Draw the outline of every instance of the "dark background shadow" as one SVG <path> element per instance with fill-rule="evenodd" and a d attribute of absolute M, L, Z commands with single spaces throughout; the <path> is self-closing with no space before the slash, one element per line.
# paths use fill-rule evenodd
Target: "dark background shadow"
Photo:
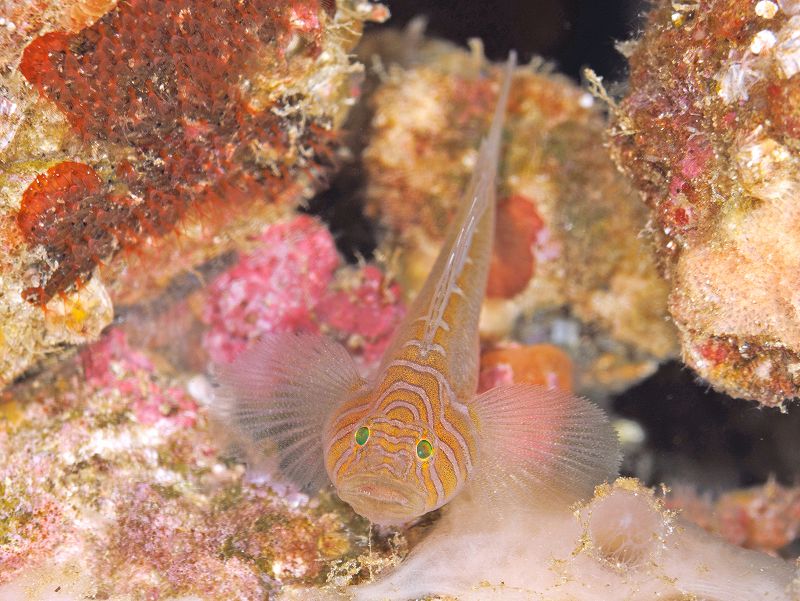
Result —
<path fill-rule="evenodd" d="M 624 60 L 614 48 L 615 41 L 628 39 L 638 30 L 643 4 L 642 0 L 502 0 L 494 2 L 487 0 L 387 0 L 392 16 L 388 24 L 400 28 L 415 16 L 424 15 L 429 18 L 428 30 L 430 34 L 464 44 L 470 37 L 478 37 L 483 40 L 487 56 L 496 61 L 504 59 L 510 49 L 516 49 L 524 62 L 536 54 L 554 62 L 560 71 L 578 80 L 582 67 L 589 66 L 610 79 L 622 79 L 625 73 Z"/>

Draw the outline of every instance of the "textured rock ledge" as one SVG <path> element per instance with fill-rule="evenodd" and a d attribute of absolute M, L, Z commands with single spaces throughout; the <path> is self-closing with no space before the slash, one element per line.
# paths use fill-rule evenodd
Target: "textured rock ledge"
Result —
<path fill-rule="evenodd" d="M 338 130 L 356 92 L 361 67 L 347 55 L 358 39 L 363 21 L 388 16 L 380 5 L 352 2 L 320 3 L 315 0 L 233 3 L 136 1 L 117 4 L 112 2 L 20 3 L 8 14 L 0 45 L 3 69 L 0 75 L 0 244 L 5 251 L 0 262 L 0 387 L 47 355 L 96 338 L 112 318 L 114 305 L 135 303 L 158 294 L 175 276 L 246 242 L 246 238 L 314 192 L 334 164 Z M 151 26 L 134 36 L 143 19 Z"/>
<path fill-rule="evenodd" d="M 654 3 L 641 39 L 623 46 L 630 63 L 629 91 L 616 108 L 610 143 L 620 165 L 630 174 L 650 210 L 652 228 L 658 241 L 661 268 L 670 283 L 669 311 L 680 333 L 683 360 L 718 390 L 773 406 L 800 395 L 800 322 L 797 293 L 800 232 L 797 219 L 800 75 L 800 4 L 794 1 L 708 0 L 698 4 Z"/>

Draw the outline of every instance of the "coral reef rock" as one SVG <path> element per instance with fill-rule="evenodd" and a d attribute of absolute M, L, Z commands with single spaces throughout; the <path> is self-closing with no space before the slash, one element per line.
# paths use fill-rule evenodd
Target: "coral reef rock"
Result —
<path fill-rule="evenodd" d="M 682 4 L 661 0 L 650 11 L 642 38 L 623 47 L 630 64 L 629 91 L 616 108 L 611 143 L 618 162 L 632 178 L 650 210 L 662 268 L 671 285 L 669 309 L 680 333 L 683 359 L 717 390 L 772 406 L 800 394 L 800 317 L 797 294 L 800 251 L 800 225 L 796 200 L 800 184 L 800 4 L 796 1 L 709 0 Z"/>
<path fill-rule="evenodd" d="M 632 188 L 617 171 L 600 143 L 606 123 L 590 95 L 564 78 L 527 65 L 516 70 L 508 108 L 506 138 L 498 196 L 497 241 L 482 320 L 483 336 L 498 339 L 512 335 L 526 343 L 554 342 L 569 351 L 578 364 L 578 389 L 615 390 L 651 372 L 657 364 L 677 351 L 676 335 L 666 317 L 667 286 L 658 274 L 651 250 L 639 234 L 646 224 L 646 213 Z M 472 53 L 437 42 L 424 43 L 410 67 L 394 65 L 373 97 L 372 135 L 363 157 L 368 176 L 367 208 L 389 231 L 384 244 L 387 254 L 400 247 L 400 276 L 410 294 L 417 290 L 429 270 L 474 162 L 480 138 L 485 134 L 496 93 L 498 72 L 485 61 L 478 47 Z"/>
<path fill-rule="evenodd" d="M 85 348 L 75 362 L 75 376 L 64 372 L 50 392 L 33 392 L 33 398 L 24 403 L 24 394 L 0 406 L 0 452 L 4 459 L 0 468 L 0 599 L 12 601 L 55 599 L 162 599 L 192 596 L 206 600 L 260 599 L 286 582 L 313 582 L 329 556 L 340 556 L 350 548 L 342 519 L 332 512 L 312 508 L 305 498 L 272 481 L 261 482 L 244 480 L 242 466 L 221 461 L 216 442 L 209 434 L 202 406 L 186 389 L 202 391 L 204 387 L 178 380 L 156 365 L 165 362 L 130 346 L 123 332 L 114 329 L 100 341 Z"/>
<path fill-rule="evenodd" d="M 381 5 L 346 0 L 337 3 L 302 0 L 228 2 L 137 0 L 126 2 L 79 0 L 60 3 L 22 1 L 4 13 L 0 44 L 0 245 L 5 251 L 0 263 L 0 387 L 46 356 L 68 345 L 95 339 L 112 317 L 112 305 L 135 303 L 160 293 L 173 277 L 241 244 L 243 239 L 314 192 L 334 165 L 338 131 L 357 90 L 361 67 L 348 54 L 360 36 L 362 21 L 387 17 Z"/>
<path fill-rule="evenodd" d="M 774 554 L 789 549 L 789 545 L 800 538 L 800 487 L 786 487 L 770 480 L 765 485 L 751 488 L 726 492 L 713 500 L 710 495 L 700 495 L 686 487 L 677 487 L 664 501 L 668 508 L 680 509 L 685 517 L 708 531 L 716 533 L 733 544 Z"/>

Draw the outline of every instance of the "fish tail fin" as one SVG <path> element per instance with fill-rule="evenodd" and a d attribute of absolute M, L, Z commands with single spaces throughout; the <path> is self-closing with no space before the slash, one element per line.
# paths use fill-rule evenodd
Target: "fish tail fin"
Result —
<path fill-rule="evenodd" d="M 245 351 L 231 364 L 217 366 L 214 371 L 215 393 L 210 408 L 210 414 L 228 430 L 245 459 L 256 464 L 266 456 L 276 455 L 283 474 L 305 491 L 317 490 L 328 483 L 323 459 L 322 430 L 331 413 L 354 391 L 364 385 L 349 354 L 342 346 L 322 336 L 313 334 L 274 333 L 266 335 L 251 348 Z"/>
<path fill-rule="evenodd" d="M 603 411 L 589 401 L 566 392 L 534 385 L 520 384 L 495 388 L 478 396 L 471 405 L 478 427 L 480 455 L 476 471 L 476 494 L 487 495 L 494 501 L 517 497 L 526 504 L 534 503 L 538 506 L 564 506 L 592 496 L 595 486 L 616 476 L 620 460 L 619 444 L 616 433 Z"/>

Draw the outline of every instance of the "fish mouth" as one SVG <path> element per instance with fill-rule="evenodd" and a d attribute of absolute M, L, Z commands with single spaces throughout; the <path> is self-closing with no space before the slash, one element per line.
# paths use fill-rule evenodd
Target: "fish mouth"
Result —
<path fill-rule="evenodd" d="M 405 483 L 393 481 L 379 476 L 368 475 L 352 477 L 343 482 L 337 488 L 340 498 L 352 506 L 356 512 L 374 523 L 381 525 L 398 525 L 409 521 L 425 513 L 425 496 L 414 487 Z"/>

